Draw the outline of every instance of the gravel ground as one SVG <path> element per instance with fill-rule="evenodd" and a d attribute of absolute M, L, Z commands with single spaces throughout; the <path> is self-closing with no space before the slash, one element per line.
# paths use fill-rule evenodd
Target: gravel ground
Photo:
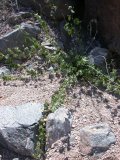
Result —
<path fill-rule="evenodd" d="M 105 92 L 99 91 L 99 90 L 89 86 L 86 87 L 81 85 L 78 85 L 70 92 L 65 105 L 67 107 L 72 111 L 73 115 L 73 121 L 69 148 L 69 150 L 67 145 L 67 148 L 63 142 L 62 144 L 62 140 L 57 141 L 48 152 L 47 155 L 47 160 L 120 160 L 120 135 L 119 137 L 120 131 L 120 123 L 119 119 L 120 111 L 120 100 L 119 98 L 109 94 Z M 113 132 L 114 132 L 117 141 L 115 145 L 111 146 L 109 150 L 102 154 L 96 156 L 92 156 L 92 157 L 84 155 L 81 151 L 80 134 L 80 129 L 85 126 L 88 125 L 98 123 L 100 122 L 104 122 L 108 123 L 111 127 Z M 63 149 L 61 154 L 61 148 Z"/>

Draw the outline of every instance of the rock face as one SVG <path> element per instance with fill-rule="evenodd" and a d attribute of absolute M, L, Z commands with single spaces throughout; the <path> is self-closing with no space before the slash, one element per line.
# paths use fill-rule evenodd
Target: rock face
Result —
<path fill-rule="evenodd" d="M 85 0 L 85 8 L 86 14 L 85 12 L 85 17 L 88 23 L 89 23 L 91 19 L 92 21 L 93 19 L 97 20 L 97 28 L 100 34 L 99 34 L 101 37 L 111 50 L 116 51 L 120 54 L 120 19 L 119 21 L 120 13 L 120 2 L 117 0 L 116 1 L 110 0 Z"/>
<path fill-rule="evenodd" d="M 69 132 L 70 134 L 72 122 L 72 118 L 71 114 L 68 109 L 62 108 L 60 108 L 53 113 L 49 114 L 49 116 L 48 116 L 46 125 L 47 139 L 48 147 L 52 147 L 50 146 L 56 141 L 60 139 L 61 137 L 68 136 Z"/>
<path fill-rule="evenodd" d="M 25 0 L 27 1 L 22 0 L 18 0 L 18 3 L 24 6 L 29 7 L 36 10 L 36 9 L 40 12 L 44 14 L 45 16 L 50 17 L 57 19 L 62 19 L 66 17 L 69 13 L 68 6 L 71 6 L 72 5 L 72 1 L 70 0 L 35 0 L 37 1 L 29 0 Z"/>
<path fill-rule="evenodd" d="M 1 37 L 0 38 L 0 51 L 4 53 L 8 51 L 7 50 L 9 47 L 10 49 L 15 47 L 19 47 L 20 48 L 25 44 L 27 36 L 29 35 L 35 37 L 35 39 L 40 31 L 40 29 L 36 26 L 30 24 L 24 23 L 22 23 L 19 28 L 18 28 L 7 34 Z"/>
<path fill-rule="evenodd" d="M 84 128 L 80 130 L 80 136 L 82 145 L 81 149 L 83 153 L 92 155 L 95 154 L 100 153 L 107 150 L 107 148 L 108 150 L 111 144 L 115 144 L 116 141 L 114 133 L 111 130 L 111 129 L 108 124 L 102 123 L 99 124 L 87 126 Z"/>
<path fill-rule="evenodd" d="M 36 141 L 37 140 L 36 135 L 38 130 L 38 126 L 39 122 L 42 117 L 42 114 L 44 107 L 42 104 L 36 103 L 27 103 L 27 104 L 19 106 L 13 106 L 15 107 L 10 106 L 6 106 L 4 107 L 0 106 L 0 145 L 13 151 L 20 154 L 20 155 L 31 156 L 34 154 L 34 149 Z"/>

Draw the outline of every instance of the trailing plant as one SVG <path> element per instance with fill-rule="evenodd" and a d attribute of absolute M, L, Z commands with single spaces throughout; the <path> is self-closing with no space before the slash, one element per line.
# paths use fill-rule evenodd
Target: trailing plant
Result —
<path fill-rule="evenodd" d="M 38 136 L 38 140 L 36 145 L 34 157 L 37 159 L 42 159 L 40 158 L 45 159 L 46 145 L 46 119 L 49 113 L 51 113 L 51 110 L 49 109 L 49 105 L 46 101 L 44 105 L 43 117 L 40 121 L 39 123 Z"/>
<path fill-rule="evenodd" d="M 66 91 L 67 87 L 71 86 L 72 85 L 77 81 L 76 76 L 72 75 L 74 76 L 67 77 L 65 78 L 60 87 L 58 91 L 55 92 L 51 98 L 51 102 L 49 107 L 53 113 L 56 109 L 58 109 L 63 103 L 64 105 L 64 101 L 65 99 L 67 94 Z"/>

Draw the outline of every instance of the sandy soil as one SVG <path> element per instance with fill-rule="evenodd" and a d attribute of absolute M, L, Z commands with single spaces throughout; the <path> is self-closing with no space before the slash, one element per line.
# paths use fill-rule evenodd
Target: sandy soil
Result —
<path fill-rule="evenodd" d="M 55 78 L 51 83 L 51 80 L 49 78 L 49 74 L 46 74 L 41 77 L 40 77 L 38 81 L 35 81 L 31 80 L 30 82 L 26 83 L 22 82 L 24 81 L 18 81 L 20 80 L 14 81 L 6 82 L 4 86 L 4 83 L 1 79 L 0 86 L 0 106 L 12 105 L 11 106 L 19 105 L 32 101 L 38 102 L 45 103 L 45 101 L 51 102 L 50 101 L 51 97 L 54 92 L 59 88 L 59 79 Z"/>

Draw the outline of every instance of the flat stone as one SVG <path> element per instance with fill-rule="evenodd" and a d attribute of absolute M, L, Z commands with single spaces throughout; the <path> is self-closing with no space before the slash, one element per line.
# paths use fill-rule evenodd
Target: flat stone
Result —
<path fill-rule="evenodd" d="M 113 144 L 115 144 L 116 140 L 115 136 L 111 129 L 109 125 L 105 123 L 99 123 L 101 124 L 90 125 L 85 127 L 80 130 L 81 145 L 81 149 L 82 153 L 86 154 L 90 154 L 91 155 L 103 152 L 109 149 L 109 147 Z"/>
<path fill-rule="evenodd" d="M 30 156 L 32 156 L 34 153 L 35 146 L 37 139 L 36 135 L 38 134 L 39 122 L 42 117 L 43 117 L 42 113 L 44 109 L 44 105 L 43 105 L 39 103 L 28 103 L 23 105 L 17 106 L 0 106 L 0 145 L 21 155 Z"/>

